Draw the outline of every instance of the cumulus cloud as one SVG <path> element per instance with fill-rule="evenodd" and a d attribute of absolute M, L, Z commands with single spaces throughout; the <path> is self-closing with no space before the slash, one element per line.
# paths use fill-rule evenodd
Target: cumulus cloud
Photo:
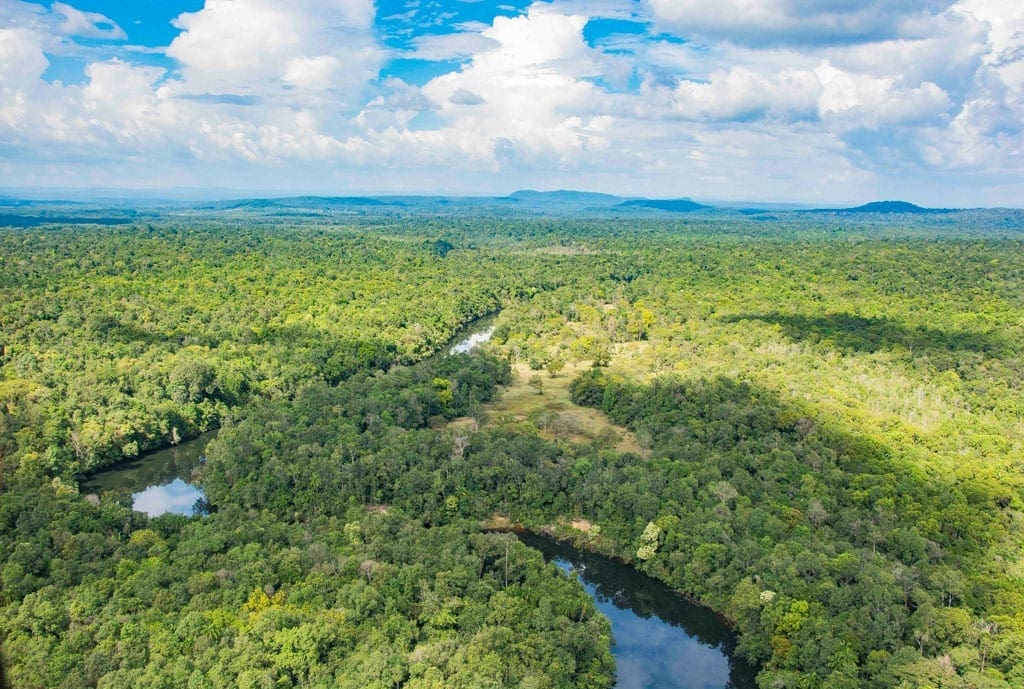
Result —
<path fill-rule="evenodd" d="M 778 135 L 787 130 L 808 134 L 808 127 L 831 134 L 841 145 L 842 156 L 872 174 L 927 174 L 938 169 L 976 171 L 987 165 L 1019 173 L 1024 112 L 1020 86 L 1024 78 L 1024 34 L 1021 30 L 1024 6 L 1005 0 L 963 0 L 957 4 L 924 2 L 800 3 L 777 0 L 757 3 L 735 0 L 714 4 L 679 1 L 650 0 L 649 5 L 658 26 L 690 40 L 683 44 L 659 46 L 660 57 L 675 64 L 685 77 L 666 78 L 655 71 L 647 83 L 650 96 L 645 106 L 697 122 L 755 122 Z"/>
<path fill-rule="evenodd" d="M 409 57 L 431 61 L 442 61 L 469 58 L 475 54 L 497 47 L 495 41 L 478 31 L 461 31 L 456 33 L 444 34 L 429 34 L 417 37 L 413 41 L 414 48 Z"/>
<path fill-rule="evenodd" d="M 485 104 L 486 102 L 482 97 L 468 90 L 459 88 L 454 91 L 447 101 L 456 105 L 467 105 L 472 106 Z"/>
<path fill-rule="evenodd" d="M 739 66 L 712 72 L 704 81 L 680 80 L 671 88 L 651 84 L 649 92 L 661 91 L 660 100 L 668 109 L 668 115 L 696 121 L 719 122 L 768 121 L 777 126 L 802 122 L 824 122 L 833 132 L 850 128 L 876 128 L 880 126 L 933 121 L 950 111 L 951 102 L 946 92 L 930 81 L 912 87 L 903 86 L 894 77 L 880 77 L 839 69 L 826 60 L 811 69 L 790 69 L 773 72 L 755 71 L 747 67 Z"/>
<path fill-rule="evenodd" d="M 447 124 L 442 139 L 460 154 L 492 165 L 546 162 L 568 163 L 576 151 L 605 145 L 604 120 L 598 119 L 603 92 L 585 77 L 598 73 L 597 57 L 581 35 L 589 17 L 553 11 L 538 2 L 522 17 L 498 17 L 482 34 L 493 46 L 475 54 L 463 69 L 433 79 L 421 89 Z M 423 134 L 412 134 L 411 140 L 422 139 Z"/>
<path fill-rule="evenodd" d="M 410 85 L 400 79 L 391 77 L 382 84 L 382 93 L 369 102 L 354 120 L 362 132 L 376 132 L 405 130 L 414 118 L 423 113 L 433 110 L 434 106 L 419 88 Z"/>
<path fill-rule="evenodd" d="M 0 29 L 0 131 L 13 132 L 25 125 L 30 115 L 32 107 L 31 96 L 36 84 L 49 64 L 43 53 L 40 37 L 27 30 L 26 29 Z"/>
<path fill-rule="evenodd" d="M 104 25 L 102 16 L 55 4 L 53 14 L 25 5 L 20 20 L 27 28 L 0 28 L 0 126 L 6 127 L 2 137 L 8 145 L 36 151 L 41 159 L 61 150 L 67 155 L 143 158 L 218 159 L 266 162 L 333 158 L 344 154 L 344 145 L 328 129 L 327 122 L 374 77 L 382 55 L 372 36 L 372 4 L 368 2 L 297 2 L 280 9 L 272 3 L 212 0 L 201 10 L 178 19 L 183 31 L 167 50 L 182 66 L 180 75 L 117 58 L 87 62 L 82 85 L 49 84 L 41 78 L 48 65 L 45 52 L 61 45 L 52 38 L 64 30 L 90 38 L 87 23 Z"/>
<path fill-rule="evenodd" d="M 712 73 L 708 81 L 702 82 L 681 80 L 674 90 L 674 104 L 680 115 L 688 119 L 737 121 L 764 118 L 798 120 L 816 117 L 822 90 L 821 83 L 813 72 L 789 70 L 770 75 L 760 74 L 744 67 L 735 67 L 727 71 L 721 70 Z"/>
<path fill-rule="evenodd" d="M 869 127 L 930 121 L 941 117 L 949 111 L 951 102 L 946 92 L 932 82 L 925 82 L 915 87 L 899 87 L 896 79 L 889 77 L 881 78 L 838 70 L 827 62 L 816 68 L 815 73 L 823 87 L 818 105 L 820 117 L 839 119 L 848 126 Z"/>
<path fill-rule="evenodd" d="M 202 10 L 179 16 L 174 25 L 183 30 L 168 47 L 167 54 L 181 63 L 182 91 L 192 93 L 216 93 L 277 95 L 289 88 L 311 91 L 334 91 L 336 98 L 356 98 L 364 92 L 367 83 L 376 77 L 384 56 L 373 35 L 373 0 L 300 0 L 284 3 L 267 0 L 208 0 Z"/>
<path fill-rule="evenodd" d="M 838 67 L 852 73 L 861 73 L 882 78 L 897 78 L 906 83 L 932 82 L 951 94 L 952 98 L 962 100 L 973 87 L 988 50 L 988 25 L 969 14 L 958 11 L 949 11 L 920 22 L 910 36 L 831 48 L 819 52 Z"/>
<path fill-rule="evenodd" d="M 1024 44 L 1024 5 L 1014 0 L 962 0 L 953 7 L 986 23 L 991 27 L 988 36 L 991 49 L 990 64 L 1001 65 L 1013 62 L 1020 62 L 1024 56 L 1020 52 Z"/>
<path fill-rule="evenodd" d="M 26 29 L 14 28 L 0 29 L 0 85 L 11 87 L 30 86 L 37 82 L 49 64 L 43 52 L 42 37 Z"/>

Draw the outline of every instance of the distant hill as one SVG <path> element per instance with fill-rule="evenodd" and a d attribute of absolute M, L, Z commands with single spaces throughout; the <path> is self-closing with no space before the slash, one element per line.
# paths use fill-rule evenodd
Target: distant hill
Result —
<path fill-rule="evenodd" d="M 583 203 L 596 203 L 607 204 L 619 201 L 620 197 L 604 193 L 569 190 L 541 191 L 531 190 L 518 190 L 509 195 L 510 199 L 538 202 Z"/>
<path fill-rule="evenodd" d="M 682 213 L 712 208 L 710 206 L 704 205 L 693 201 L 689 199 L 633 199 L 619 204 L 619 207 L 632 208 L 649 208 L 664 211 Z"/>
<path fill-rule="evenodd" d="M 891 200 L 870 202 L 856 207 L 840 209 L 817 209 L 813 212 L 827 212 L 847 214 L 866 213 L 901 214 L 926 214 L 955 212 L 951 209 L 926 208 L 904 201 Z"/>

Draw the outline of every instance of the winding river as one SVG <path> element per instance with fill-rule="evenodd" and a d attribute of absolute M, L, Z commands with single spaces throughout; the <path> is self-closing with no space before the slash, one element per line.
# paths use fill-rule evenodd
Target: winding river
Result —
<path fill-rule="evenodd" d="M 667 586 L 618 561 L 581 550 L 541 535 L 519 532 L 518 537 L 568 574 L 576 576 L 602 613 L 611 621 L 618 676 L 616 689 L 754 689 L 755 669 L 732 655 L 736 639 L 724 621 L 709 609 L 689 602 Z M 171 448 L 155 452 L 91 476 L 81 483 L 82 494 L 95 494 L 101 499 L 131 499 L 133 509 L 155 516 L 166 513 L 191 515 L 203 512 L 203 491 L 191 482 L 194 470 L 204 461 L 206 445 L 217 435 L 215 430 Z M 484 318 L 469 325 L 455 337 L 447 351 L 450 355 L 467 352 L 490 338 L 494 331 L 493 318 Z"/>
<path fill-rule="evenodd" d="M 172 447 L 146 454 L 132 461 L 122 463 L 93 475 L 82 481 L 80 489 L 83 494 L 94 494 L 100 499 L 131 499 L 132 509 L 154 516 L 169 513 L 191 515 L 203 512 L 203 490 L 192 482 L 193 471 L 204 461 L 206 445 L 217 435 L 215 430 Z M 495 329 L 493 315 L 472 321 L 456 333 L 445 350 L 448 355 L 466 353 L 490 339 Z"/>

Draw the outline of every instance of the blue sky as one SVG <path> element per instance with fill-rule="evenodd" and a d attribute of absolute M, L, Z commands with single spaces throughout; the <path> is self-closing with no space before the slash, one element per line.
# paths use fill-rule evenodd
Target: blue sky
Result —
<path fill-rule="evenodd" d="M 842 203 L 896 197 L 934 205 L 1021 205 L 1024 198 L 1024 3 L 1012 0 L 866 0 L 854 3 L 825 0 L 646 0 L 456 1 L 412 0 L 82 0 L 65 3 L 0 0 L 0 186 L 7 188 L 204 189 L 291 193 L 504 193 L 519 188 L 576 188 L 622 194 L 724 200 Z"/>

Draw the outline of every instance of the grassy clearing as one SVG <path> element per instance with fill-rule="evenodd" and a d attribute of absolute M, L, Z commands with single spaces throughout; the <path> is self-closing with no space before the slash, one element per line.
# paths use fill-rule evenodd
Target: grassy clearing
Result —
<path fill-rule="evenodd" d="M 641 448 L 634 434 L 624 427 L 614 424 L 600 411 L 575 405 L 569 398 L 569 385 L 578 374 L 588 368 L 589 364 L 569 363 L 555 378 L 543 371 L 532 371 L 524 362 L 513 366 L 513 382 L 502 393 L 498 400 L 487 405 L 486 410 L 492 423 L 510 419 L 531 424 L 536 427 L 541 436 L 548 439 L 584 443 L 593 441 L 610 432 L 617 437 L 615 448 L 621 452 L 631 452 L 646 457 L 646 451 Z M 540 381 L 539 389 L 530 384 L 531 379 Z"/>

